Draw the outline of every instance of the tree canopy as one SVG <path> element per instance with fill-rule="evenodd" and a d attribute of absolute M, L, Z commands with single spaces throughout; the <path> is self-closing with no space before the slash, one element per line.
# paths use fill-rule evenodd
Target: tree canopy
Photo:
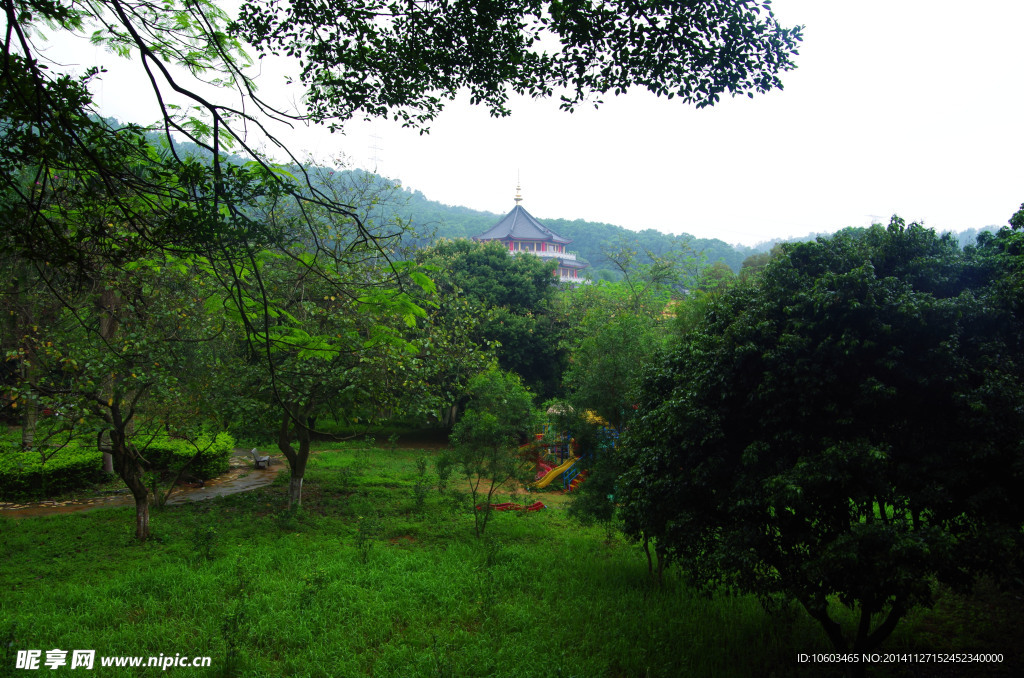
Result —
<path fill-rule="evenodd" d="M 558 94 L 563 108 L 570 109 L 608 93 L 619 94 L 637 86 L 702 107 L 716 103 L 722 94 L 763 93 L 782 86 L 778 75 L 794 67 L 792 59 L 801 36 L 800 28 L 784 29 L 773 17 L 768 3 L 709 0 L 698 3 L 616 1 L 597 4 L 581 0 L 523 1 L 484 4 L 439 1 L 375 0 L 358 3 L 281 3 L 257 0 L 243 3 L 235 29 L 262 54 L 286 54 L 301 59 L 300 81 L 307 89 L 311 116 L 318 120 L 392 116 L 412 126 L 423 127 L 460 91 L 467 90 L 473 103 L 486 106 L 493 115 L 507 115 L 510 93 L 543 98 Z"/>
<path fill-rule="evenodd" d="M 638 538 L 653 538 L 702 585 L 798 600 L 822 625 L 837 648 L 864 652 L 877 645 L 914 606 L 932 604 L 935 581 L 965 589 L 981 574 L 1005 575 L 1020 556 L 1024 504 L 1017 489 L 1024 474 L 1021 362 L 1016 322 L 1000 296 L 990 292 L 990 261 L 959 250 L 952 239 L 895 219 L 889 227 L 847 232 L 813 243 L 785 246 L 756 279 L 742 283 L 710 304 L 702 323 L 690 329 L 673 352 L 646 373 L 639 408 L 626 438 L 621 498 L 627 530 Z M 850 641 L 828 607 L 834 598 L 859 611 L 860 621 Z"/>
<path fill-rule="evenodd" d="M 297 183 L 274 173 L 256 142 L 287 153 L 287 147 L 268 130 L 269 120 L 343 123 L 356 115 L 371 117 L 393 116 L 423 129 L 460 91 L 469 90 L 471 101 L 504 116 L 510 92 L 545 98 L 558 92 L 566 109 L 595 97 L 639 87 L 701 106 L 716 103 L 722 94 L 751 94 L 781 87 L 780 74 L 791 68 L 802 31 L 779 26 L 766 3 L 717 0 L 687 4 L 620 1 L 598 5 L 573 1 L 478 4 L 382 0 L 360 3 L 244 2 L 234 22 L 212 1 L 154 3 L 128 0 L 79 3 L 3 0 L 6 27 L 0 77 L 6 95 L 0 105 L 0 172 L 6 197 L 18 205 L 20 218 L 4 221 L 20 248 L 40 221 L 64 249 L 73 246 L 76 237 L 48 223 L 32 185 L 45 186 L 54 172 L 71 173 L 113 199 L 121 220 L 153 246 L 191 246 L 239 228 L 250 232 L 258 226 L 245 218 L 244 204 L 253 197 L 253 182 L 285 192 L 354 217 L 355 211 L 334 203 L 307 181 Z M 98 68 L 76 77 L 47 62 L 38 44 L 41 35 L 63 33 L 84 37 L 138 63 L 148 79 L 162 118 L 157 128 L 195 143 L 210 154 L 207 162 L 190 161 L 170 149 L 165 163 L 156 163 L 136 134 L 119 133 L 95 118 L 90 89 Z M 257 87 L 242 40 L 250 42 L 259 55 L 282 54 L 297 58 L 304 103 L 296 109 L 268 101 Z M 241 168 L 226 162 L 222 152 L 233 147 L 256 165 Z M 170 215 L 156 228 L 151 217 L 155 203 Z M 26 167 L 33 168 L 33 180 L 27 184 L 15 178 Z M 109 237 L 104 220 L 98 219 L 96 236 Z M 205 84 L 220 86 L 223 96 L 206 94 Z"/>
<path fill-rule="evenodd" d="M 558 288 L 553 273 L 555 263 L 530 255 L 513 255 L 497 241 L 480 243 L 467 240 L 441 242 L 417 253 L 417 262 L 434 268 L 432 274 L 442 295 L 464 298 L 484 310 L 491 308 L 491 312 L 478 314 L 480 322 L 472 338 L 481 345 L 496 344 L 496 357 L 501 368 L 516 373 L 535 391 L 547 395 L 555 390 L 561 375 L 562 361 L 558 351 L 555 321 L 550 306 Z M 438 311 L 442 314 L 458 315 L 458 305 L 449 303 Z"/>

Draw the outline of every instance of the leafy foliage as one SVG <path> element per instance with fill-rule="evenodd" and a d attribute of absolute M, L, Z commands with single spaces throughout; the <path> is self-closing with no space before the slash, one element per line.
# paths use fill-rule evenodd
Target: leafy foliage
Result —
<path fill-rule="evenodd" d="M 669 296 L 665 289 L 650 288 L 647 295 L 638 299 L 635 290 L 624 283 L 606 283 L 602 282 L 573 290 L 567 294 L 569 307 L 566 312 L 570 319 L 564 331 L 563 346 L 571 358 L 562 378 L 567 398 L 573 409 L 581 413 L 591 409 L 614 428 L 622 429 L 632 409 L 630 395 L 637 384 L 644 364 L 655 354 L 663 342 L 666 324 L 664 315 Z"/>
<path fill-rule="evenodd" d="M 204 480 L 212 478 L 227 471 L 235 443 L 234 438 L 226 432 L 220 432 L 216 436 L 202 435 L 194 441 L 180 438 L 158 438 L 148 442 L 143 453 L 150 467 L 156 469 L 176 470 L 186 465 L 193 476 Z"/>
<path fill-rule="evenodd" d="M 493 346 L 500 368 L 518 373 L 530 387 L 546 395 L 557 389 L 562 363 L 557 344 L 557 327 L 551 306 L 557 290 L 556 280 L 553 276 L 554 263 L 528 255 L 512 255 L 498 242 L 478 243 L 466 240 L 441 242 L 417 253 L 417 262 L 434 268 L 433 274 L 443 299 L 464 299 L 476 312 L 480 323 L 470 336 L 470 340 L 480 346 Z M 442 315 L 459 314 L 459 304 L 450 301 L 437 311 Z M 451 317 L 438 321 L 451 323 Z"/>
<path fill-rule="evenodd" d="M 0 440 L 0 497 L 6 500 L 52 495 L 85 488 L 101 478 L 101 452 L 95 444 L 95 439 L 79 436 L 66 441 L 57 449 L 23 450 L 9 440 Z M 208 479 L 226 471 L 234 444 L 233 437 L 223 432 L 212 438 L 199 439 L 194 446 L 184 439 L 174 439 L 162 436 L 149 440 L 143 453 L 148 471 L 176 471 L 186 465 L 195 477 Z M 192 460 L 198 453 L 198 460 Z"/>
<path fill-rule="evenodd" d="M 470 400 L 466 411 L 452 431 L 451 440 L 455 448 L 455 461 L 468 481 L 474 509 L 475 530 L 478 537 L 483 535 L 490 517 L 490 504 L 495 492 L 506 483 L 523 475 L 525 464 L 517 453 L 517 447 L 533 429 L 536 418 L 532 395 L 522 384 L 518 376 L 493 367 L 475 376 L 469 383 Z M 477 507 L 478 500 L 484 502 Z"/>
<path fill-rule="evenodd" d="M 751 94 L 781 87 L 780 74 L 794 67 L 791 59 L 801 38 L 800 28 L 784 29 L 776 22 L 767 4 L 715 1 L 689 5 L 651 4 L 625 0 L 597 5 L 577 1 L 515 2 L 485 5 L 397 0 L 376 0 L 356 5 L 334 3 L 281 5 L 259 1 L 243 3 L 235 29 L 260 52 L 298 57 L 303 65 L 298 78 L 308 90 L 310 113 L 315 119 L 392 116 L 414 127 L 425 127 L 460 90 L 467 89 L 472 103 L 484 105 L 496 116 L 507 115 L 510 93 L 538 98 L 559 94 L 562 107 L 568 110 L 606 94 L 621 94 L 636 86 L 702 107 L 716 103 L 722 94 Z"/>
<path fill-rule="evenodd" d="M 647 371 L 639 411 L 624 443 L 621 511 L 630 536 L 653 539 L 701 585 L 796 599 L 819 621 L 837 648 L 852 646 L 829 612 L 830 599 L 859 610 L 860 621 L 851 643 L 855 652 L 874 648 L 914 606 L 932 604 L 936 581 L 964 590 L 982 574 L 1006 575 L 1019 558 L 1024 505 L 1015 489 L 1023 479 L 1021 358 L 1014 320 L 988 286 L 988 262 L 959 251 L 954 241 L 894 218 L 889 227 L 845 232 L 819 242 L 785 247 L 756 280 L 740 285 L 709 305 L 703 324 L 690 330 L 671 354 Z"/>
<path fill-rule="evenodd" d="M 60 493 L 85 487 L 101 478 L 101 452 L 93 445 L 83 445 L 77 440 L 71 440 L 58 453 L 48 458 L 34 451 L 24 451 L 18 445 L 8 441 L 0 441 L 0 496 L 5 500 L 23 499 Z"/>

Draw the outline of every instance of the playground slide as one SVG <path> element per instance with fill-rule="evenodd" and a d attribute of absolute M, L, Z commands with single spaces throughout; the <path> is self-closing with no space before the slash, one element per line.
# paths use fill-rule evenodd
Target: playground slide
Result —
<path fill-rule="evenodd" d="M 538 489 L 546 487 L 550 483 L 573 465 L 577 461 L 577 457 L 570 457 L 567 461 L 551 470 L 533 486 Z"/>

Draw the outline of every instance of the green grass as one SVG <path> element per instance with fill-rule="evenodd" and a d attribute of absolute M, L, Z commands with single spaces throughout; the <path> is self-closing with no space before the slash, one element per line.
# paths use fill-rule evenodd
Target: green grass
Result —
<path fill-rule="evenodd" d="M 213 658 L 210 669 L 169 668 L 167 675 L 312 676 L 795 676 L 838 675 L 819 666 L 797 665 L 795 654 L 831 651 L 815 624 L 800 612 L 773 619 L 752 598 L 702 597 L 671 576 L 662 588 L 651 583 L 641 550 L 598 529 L 582 528 L 566 517 L 563 496 L 541 495 L 552 507 L 538 513 L 496 513 L 483 540 L 473 538 L 473 515 L 433 489 L 419 511 L 414 497 L 417 458 L 432 452 L 348 447 L 319 453 L 311 460 L 304 486 L 304 509 L 286 512 L 285 472 L 272 487 L 220 499 L 153 511 L 153 541 L 139 545 L 132 540 L 132 508 L 107 509 L 43 518 L 0 520 L 0 582 L 0 641 L 12 651 L 23 649 L 95 649 L 98 655 L 207 655 Z M 916 618 L 892 646 L 935 652 L 951 635 L 945 626 Z M 96 669 L 98 675 L 159 675 L 160 668 Z M 913 629 L 928 631 L 926 647 L 914 646 Z M 31 674 L 12 670 L 14 657 L 7 657 L 0 673 Z"/>

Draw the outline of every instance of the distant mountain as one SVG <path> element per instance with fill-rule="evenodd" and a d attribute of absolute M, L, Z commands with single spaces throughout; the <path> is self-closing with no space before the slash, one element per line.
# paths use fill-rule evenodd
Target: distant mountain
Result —
<path fill-rule="evenodd" d="M 541 219 L 542 223 L 557 233 L 574 241 L 569 248 L 590 265 L 592 277 L 609 277 L 598 272 L 607 271 L 613 274 L 613 268 L 603 253 L 603 248 L 624 239 L 632 244 L 640 251 L 646 251 L 656 255 L 664 255 L 685 245 L 703 257 L 703 265 L 709 265 L 722 261 L 738 274 L 744 260 L 751 255 L 768 252 L 778 243 L 811 241 L 828 233 L 818 232 L 795 238 L 766 240 L 753 246 L 731 245 L 721 240 L 700 238 L 687 234 L 672 235 L 649 229 L 637 232 L 617 225 L 580 220 Z M 383 212 L 391 210 L 422 233 L 415 244 L 425 245 L 439 238 L 469 238 L 484 232 L 500 220 L 504 215 L 457 206 L 453 206 L 430 200 L 421 191 L 404 188 L 394 194 L 391 204 L 381 206 Z M 993 226 L 980 229 L 969 229 L 953 233 L 961 247 L 975 242 L 980 231 L 999 229 Z M 376 176 L 381 183 L 389 181 Z"/>
<path fill-rule="evenodd" d="M 744 260 L 749 256 L 769 251 L 778 243 L 810 241 L 826 233 L 813 233 L 797 238 L 768 240 L 752 246 L 732 245 L 718 239 L 704 239 L 687 234 L 671 235 L 651 229 L 635 231 L 607 223 L 560 219 L 542 219 L 544 224 L 557 233 L 573 240 L 570 250 L 589 265 L 592 277 L 612 279 L 616 277 L 614 269 L 603 253 L 603 249 L 622 241 L 631 243 L 638 251 L 660 256 L 687 247 L 701 257 L 705 266 L 722 261 L 738 274 Z M 377 191 L 383 198 L 373 209 L 372 218 L 380 224 L 398 219 L 412 227 L 412 235 L 406 238 L 406 244 L 413 246 L 426 246 L 441 238 L 469 238 L 486 231 L 505 215 L 445 204 L 428 199 L 421 191 L 399 186 L 392 180 L 361 170 L 335 170 L 331 172 L 311 172 L 312 177 L 330 175 L 332 181 L 353 186 L 361 186 L 362 191 Z M 953 232 L 961 247 L 974 243 L 980 232 L 998 230 L 998 225 Z M 208 158 L 209 153 L 195 144 L 175 141 L 175 148 L 181 153 Z M 166 143 L 166 136 L 151 133 L 147 135 L 150 142 L 160 146 Z M 228 162 L 244 162 L 241 158 L 228 154 Z M 121 124 L 110 117 L 107 122 L 116 128 Z"/>
<path fill-rule="evenodd" d="M 603 253 L 605 248 L 623 240 L 632 244 L 639 251 L 661 256 L 686 246 L 703 259 L 704 266 L 720 261 L 725 263 L 735 272 L 739 272 L 743 261 L 751 255 L 769 251 L 779 240 L 768 241 L 752 247 L 731 245 L 721 240 L 700 238 L 687 234 L 674 235 L 648 229 L 639 232 L 608 223 L 560 219 L 541 219 L 542 223 L 555 232 L 574 241 L 569 248 L 582 260 L 590 264 L 591 276 L 614 279 L 614 269 Z M 418 230 L 427 232 L 426 236 L 419 239 L 418 244 L 426 244 L 438 238 L 468 238 L 484 233 L 505 215 L 453 206 L 430 200 L 420 191 L 404 188 L 394 201 L 395 213 L 412 224 Z M 813 239 L 816 235 L 809 235 L 805 239 Z"/>

